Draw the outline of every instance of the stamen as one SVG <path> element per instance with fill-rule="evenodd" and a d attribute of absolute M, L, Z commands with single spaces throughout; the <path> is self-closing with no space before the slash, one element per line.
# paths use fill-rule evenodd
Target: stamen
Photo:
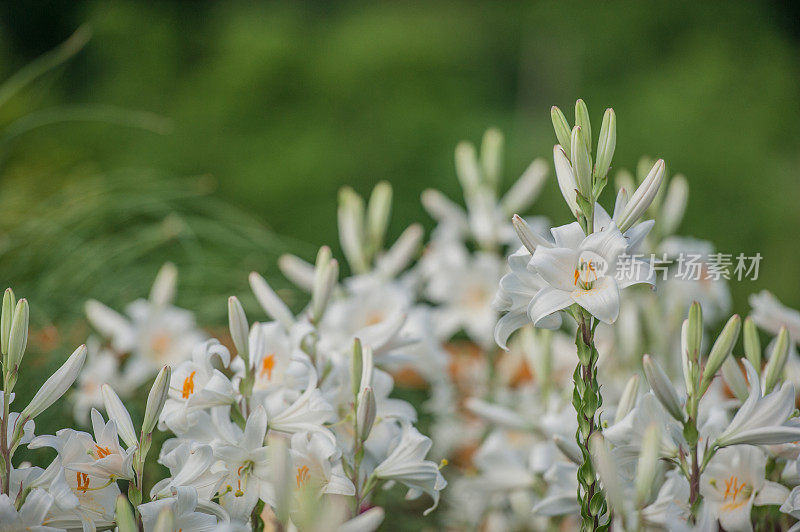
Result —
<path fill-rule="evenodd" d="M 184 381 L 182 391 L 182 399 L 188 399 L 190 395 L 194 393 L 194 384 L 193 380 L 196 372 L 192 371 L 190 375 Z"/>
<path fill-rule="evenodd" d="M 297 488 L 301 488 L 307 483 L 309 476 L 309 468 L 306 464 L 301 467 L 297 468 L 297 473 L 296 478 Z"/>
<path fill-rule="evenodd" d="M 272 353 L 262 359 L 260 374 L 262 378 L 266 375 L 267 379 L 271 381 L 275 363 L 275 355 L 276 354 Z"/>

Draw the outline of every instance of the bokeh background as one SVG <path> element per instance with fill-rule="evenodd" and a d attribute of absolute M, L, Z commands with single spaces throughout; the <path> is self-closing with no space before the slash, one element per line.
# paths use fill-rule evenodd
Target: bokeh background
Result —
<path fill-rule="evenodd" d="M 731 283 L 736 312 L 748 312 L 747 294 L 766 287 L 793 308 L 800 307 L 800 208 L 800 5 L 794 2 L 392 2 L 141 2 L 60 1 L 0 3 L 0 80 L 27 68 L 86 24 L 60 53 L 72 56 L 15 92 L 0 88 L 0 269 L 3 281 L 32 302 L 33 352 L 60 352 L 83 341 L 88 329 L 80 319 L 85 299 L 94 297 L 116 308 L 146 293 L 159 265 L 170 259 L 181 269 L 178 305 L 195 310 L 204 326 L 224 324 L 225 296 L 237 293 L 255 313 L 245 274 L 255 268 L 285 287 L 273 264 L 280 251 L 291 250 L 310 259 L 319 244 L 336 244 L 336 191 L 346 183 L 365 194 L 378 180 L 389 180 L 395 188 L 394 235 L 414 220 L 432 225 L 419 204 L 419 193 L 432 186 L 458 198 L 452 153 L 459 139 L 478 140 L 488 126 L 500 127 L 507 137 L 506 178 L 516 178 L 534 157 L 549 157 L 554 141 L 549 116 L 551 104 L 569 111 L 575 99 L 582 96 L 598 124 L 605 106 L 615 108 L 618 118 L 617 168 L 634 168 L 641 155 L 664 157 L 671 173 L 685 173 L 691 186 L 689 208 L 681 232 L 713 241 L 720 252 L 764 255 L 758 282 Z M 558 224 L 568 221 L 554 179 L 534 208 Z M 31 363 L 54 367 L 50 358 L 30 356 Z"/>

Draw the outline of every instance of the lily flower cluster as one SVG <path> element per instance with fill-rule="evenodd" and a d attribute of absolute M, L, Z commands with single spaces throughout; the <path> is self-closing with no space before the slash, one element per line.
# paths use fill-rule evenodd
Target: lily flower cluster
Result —
<path fill-rule="evenodd" d="M 340 190 L 337 216 L 342 264 L 323 246 L 311 262 L 294 255 L 281 256 L 277 265 L 301 296 L 285 301 L 260 273 L 249 275 L 252 298 L 229 297 L 227 332 L 201 330 L 190 311 L 174 306 L 178 270 L 169 263 L 159 271 L 148 298 L 135 301 L 121 313 L 95 300 L 86 304 L 87 317 L 97 333 L 71 355 L 20 412 L 11 407 L 28 336 L 28 303 L 6 290 L 0 315 L 3 382 L 0 428 L 0 530 L 238 531 L 249 530 L 374 531 L 396 504 L 378 493 L 399 488 L 411 506 L 440 528 L 488 530 L 723 530 L 800 529 L 800 417 L 795 407 L 800 375 L 800 315 L 766 291 L 751 296 L 751 317 L 730 316 L 731 299 L 725 279 L 661 277 L 640 257 L 657 256 L 660 271 L 675 272 L 681 252 L 699 255 L 701 272 L 714 250 L 712 243 L 677 235 L 689 199 L 686 177 L 668 174 L 664 161 L 643 158 L 634 173 L 611 168 L 617 138 L 615 111 L 607 109 L 594 139 L 587 105 L 578 100 L 572 126 L 558 107 L 550 110 L 556 138 L 552 166 L 572 222 L 554 227 L 542 216 L 526 216 L 547 179 L 548 163 L 536 158 L 510 187 L 503 188 L 503 136 L 490 128 L 478 146 L 463 141 L 455 149 L 455 166 L 464 205 L 431 188 L 420 199 L 436 224 L 426 243 L 421 224 L 410 225 L 387 247 L 393 188 L 382 181 L 364 198 L 350 188 Z M 78 427 L 36 435 L 35 419 L 74 385 L 70 398 Z M 48 448 L 53 460 L 41 467 L 13 460 L 19 447 Z M 615 190 L 613 210 L 602 207 L 600 196 L 610 182 Z M 415 388 L 424 403 L 398 399 L 398 388 Z M 130 408 L 138 395 L 147 397 L 144 408 Z"/>

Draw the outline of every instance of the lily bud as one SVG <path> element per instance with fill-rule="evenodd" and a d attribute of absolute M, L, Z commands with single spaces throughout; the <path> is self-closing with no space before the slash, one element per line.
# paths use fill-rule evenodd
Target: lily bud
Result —
<path fill-rule="evenodd" d="M 687 180 L 683 175 L 675 175 L 671 180 L 664 200 L 659 210 L 658 221 L 661 226 L 661 233 L 665 235 L 671 234 L 676 230 L 683 218 L 688 201 L 688 194 L 689 192 Z"/>
<path fill-rule="evenodd" d="M 694 361 L 690 360 L 689 355 L 690 349 L 688 345 L 689 327 L 689 320 L 687 319 L 683 321 L 681 328 L 681 341 L 680 346 L 682 370 L 684 378 L 684 382 L 687 396 L 693 396 L 695 393 L 695 384 L 692 369 L 694 366 Z"/>
<path fill-rule="evenodd" d="M 228 302 L 229 328 L 232 339 L 239 355 L 247 365 L 249 362 L 249 328 L 247 319 L 243 307 L 236 296 L 230 296 Z"/>
<path fill-rule="evenodd" d="M 693 361 L 698 361 L 702 342 L 703 328 L 703 324 L 702 309 L 699 303 L 695 301 L 690 308 L 688 318 L 687 343 L 687 348 L 689 351 L 689 358 Z"/>
<path fill-rule="evenodd" d="M 366 387 L 360 392 L 356 417 L 357 418 L 358 436 L 361 442 L 366 441 L 370 433 L 376 418 L 376 413 L 377 407 L 374 393 L 371 387 Z"/>
<path fill-rule="evenodd" d="M 285 277 L 304 290 L 310 293 L 313 289 L 315 273 L 314 266 L 294 255 L 290 254 L 284 254 L 279 257 L 278 264 L 279 268 Z"/>
<path fill-rule="evenodd" d="M 360 385 L 360 390 L 368 387 L 372 387 L 374 368 L 374 359 L 372 347 L 368 345 L 362 345 L 362 365 Z"/>
<path fill-rule="evenodd" d="M 10 333 L 16 301 L 14 293 L 11 288 L 7 288 L 4 293 L 2 305 L 2 312 L 0 316 L 0 350 L 3 355 L 7 355 Z"/>
<path fill-rule="evenodd" d="M 607 176 L 612 160 L 614 154 L 616 143 L 616 118 L 613 109 L 608 108 L 605 112 L 600 131 L 595 166 L 595 178 L 602 179 Z"/>
<path fill-rule="evenodd" d="M 786 327 L 781 327 L 777 337 L 774 341 L 770 356 L 764 371 L 764 394 L 770 393 L 780 379 L 784 368 L 788 359 L 789 347 L 789 336 Z"/>
<path fill-rule="evenodd" d="M 548 241 L 534 231 L 523 218 L 516 214 L 512 218 L 512 224 L 518 237 L 522 243 L 531 254 L 533 254 L 537 246 L 543 245 L 546 247 L 550 247 L 551 245 Z"/>
<path fill-rule="evenodd" d="M 249 283 L 254 294 L 262 309 L 273 319 L 280 322 L 287 330 L 293 326 L 295 321 L 294 316 L 291 311 L 262 276 L 255 272 L 251 272 L 249 276 Z"/>
<path fill-rule="evenodd" d="M 649 207 L 659 190 L 663 177 L 665 169 L 665 162 L 660 158 L 654 165 L 647 176 L 631 197 L 627 205 L 625 210 L 620 217 L 618 225 L 619 230 L 623 233 L 638 221 Z"/>
<path fill-rule="evenodd" d="M 612 509 L 620 509 L 624 508 L 625 495 L 618 474 L 619 468 L 611 453 L 605 440 L 599 433 L 595 433 L 590 438 L 589 445 L 595 467 L 604 487 L 606 491 L 606 495 Z"/>
<path fill-rule="evenodd" d="M 138 446 L 138 438 L 136 437 L 135 430 L 129 412 L 119 397 L 110 385 L 104 383 L 101 387 L 101 392 L 105 408 L 109 419 L 114 420 L 117 427 L 118 434 L 129 448 L 134 446 Z"/>
<path fill-rule="evenodd" d="M 639 375 L 634 374 L 628 381 L 625 387 L 621 397 L 615 414 L 614 423 L 618 423 L 632 410 L 635 405 L 638 394 L 640 378 Z"/>
<path fill-rule="evenodd" d="M 412 224 L 404 230 L 388 251 L 380 257 L 378 265 L 381 272 L 385 273 L 388 278 L 393 278 L 407 267 L 417 254 L 421 245 L 424 234 L 424 230 L 420 224 Z"/>
<path fill-rule="evenodd" d="M 569 148 L 570 145 L 571 129 L 567 120 L 562 111 L 558 107 L 554 106 L 551 109 L 551 118 L 555 133 L 559 144 L 564 147 Z"/>
<path fill-rule="evenodd" d="M 365 251 L 364 214 L 364 203 L 362 198 L 349 187 L 344 187 L 339 191 L 338 224 L 340 245 L 352 269 L 358 273 L 365 273 L 369 268 Z"/>
<path fill-rule="evenodd" d="M 59 369 L 48 378 L 21 414 L 21 420 L 33 419 L 47 409 L 67 391 L 74 382 L 83 366 L 86 356 L 86 346 L 81 344 L 72 354 Z"/>
<path fill-rule="evenodd" d="M 746 357 L 757 371 L 761 371 L 762 356 L 761 345 L 758 336 L 756 326 L 752 318 L 749 317 L 744 320 L 743 336 L 744 352 Z"/>
<path fill-rule="evenodd" d="M 747 383 L 738 363 L 734 357 L 728 357 L 724 362 L 722 366 L 722 374 L 728 386 L 735 396 L 738 399 L 743 402 L 748 398 L 748 390 Z"/>
<path fill-rule="evenodd" d="M 312 295 L 310 315 L 312 323 L 317 323 L 322 317 L 338 280 L 339 273 L 338 260 L 331 260 L 315 272 L 315 281 Z"/>
<path fill-rule="evenodd" d="M 576 216 L 579 212 L 576 195 L 577 185 L 572 167 L 561 145 L 556 145 L 554 148 L 554 163 L 558 184 L 561 192 L 572 214 Z M 570 144 L 567 144 L 568 149 Z"/>
<path fill-rule="evenodd" d="M 138 532 L 138 528 L 131 508 L 126 496 L 120 495 L 117 498 L 115 505 L 115 520 L 119 532 Z"/>
<path fill-rule="evenodd" d="M 592 188 L 593 186 L 591 172 L 591 158 L 585 138 L 586 133 L 581 130 L 581 127 L 576 125 L 571 132 L 570 157 L 579 193 L 588 201 L 594 201 Z"/>
<path fill-rule="evenodd" d="M 637 508 L 642 507 L 649 501 L 658 471 L 661 439 L 659 427 L 655 424 L 651 424 L 646 430 L 642 441 L 640 454 L 636 470 L 635 486 L 636 504 Z"/>
<path fill-rule="evenodd" d="M 372 255 L 383 248 L 384 241 L 391 211 L 392 197 L 392 187 L 387 181 L 381 181 L 374 187 L 367 206 L 366 225 L 367 242 Z"/>
<path fill-rule="evenodd" d="M 12 321 L 9 337 L 8 353 L 9 367 L 13 369 L 19 367 L 27 345 L 29 321 L 29 309 L 27 300 L 23 298 L 17 302 Z"/>
<path fill-rule="evenodd" d="M 704 394 L 718 371 L 726 359 L 731 353 L 738 338 L 741 326 L 741 320 L 739 315 L 734 315 L 728 321 L 712 347 L 703 372 L 700 389 L 701 395 Z"/>
<path fill-rule="evenodd" d="M 142 434 L 148 434 L 152 433 L 160 416 L 168 396 L 171 377 L 171 370 L 170 366 L 164 366 L 159 372 L 155 379 L 148 396 L 142 427 Z"/>
<path fill-rule="evenodd" d="M 568 440 L 557 434 L 553 436 L 553 440 L 557 448 L 571 461 L 579 466 L 583 464 L 583 460 L 580 449 L 573 439 Z"/>
<path fill-rule="evenodd" d="M 462 188 L 466 194 L 472 194 L 481 184 L 480 170 L 474 146 L 470 142 L 462 141 L 456 146 L 455 155 L 455 159 L 456 173 Z"/>
<path fill-rule="evenodd" d="M 495 190 L 500 181 L 502 170 L 502 153 L 504 141 L 502 133 L 497 128 L 490 128 L 485 133 L 482 140 L 481 149 L 481 166 L 486 180 Z"/>
<path fill-rule="evenodd" d="M 351 362 L 351 385 L 353 396 L 357 397 L 360 390 L 363 362 L 363 348 L 360 339 L 356 338 L 355 337 L 353 346 Z"/>
<path fill-rule="evenodd" d="M 683 421 L 683 416 L 679 398 L 672 384 L 659 364 L 648 355 L 644 355 L 643 360 L 643 365 L 645 376 L 649 384 L 655 395 L 669 413 L 678 421 Z"/>
<path fill-rule="evenodd" d="M 582 99 L 577 99 L 575 106 L 575 125 L 580 127 L 582 130 L 588 153 L 591 154 L 592 149 L 591 145 L 592 141 L 592 135 L 588 109 L 585 103 Z"/>
<path fill-rule="evenodd" d="M 156 305 L 162 307 L 168 305 L 174 301 L 177 282 L 177 268 L 173 263 L 167 262 L 162 266 L 157 275 L 150 293 L 150 301 Z"/>

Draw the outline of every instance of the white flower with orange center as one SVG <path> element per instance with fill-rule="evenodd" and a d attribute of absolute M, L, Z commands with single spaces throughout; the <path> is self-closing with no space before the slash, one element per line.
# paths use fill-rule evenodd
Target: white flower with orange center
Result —
<path fill-rule="evenodd" d="M 350 480 L 345 475 L 341 461 L 341 452 L 336 446 L 334 439 L 330 434 L 319 432 L 310 433 L 309 432 L 292 434 L 290 454 L 296 474 L 295 479 L 295 488 L 301 490 L 309 489 L 317 493 L 337 494 L 351 496 L 355 494 L 355 488 Z"/>
<path fill-rule="evenodd" d="M 752 532 L 753 528 L 750 517 L 752 506 L 783 504 L 790 491 L 780 484 L 765 479 L 765 471 L 767 458 L 762 450 L 753 446 L 739 446 L 719 450 L 711 461 L 701 478 L 701 493 L 705 504 L 713 515 L 719 520 L 719 524 L 728 532 Z"/>
<path fill-rule="evenodd" d="M 172 371 L 169 394 L 160 418 L 162 424 L 177 434 L 183 434 L 199 421 L 198 413 L 209 407 L 231 404 L 238 394 L 229 379 L 215 365 L 222 368 L 227 367 L 230 361 L 230 355 L 227 349 L 216 340 L 209 340 L 197 345 L 193 351 L 192 360 L 181 363 Z"/>

